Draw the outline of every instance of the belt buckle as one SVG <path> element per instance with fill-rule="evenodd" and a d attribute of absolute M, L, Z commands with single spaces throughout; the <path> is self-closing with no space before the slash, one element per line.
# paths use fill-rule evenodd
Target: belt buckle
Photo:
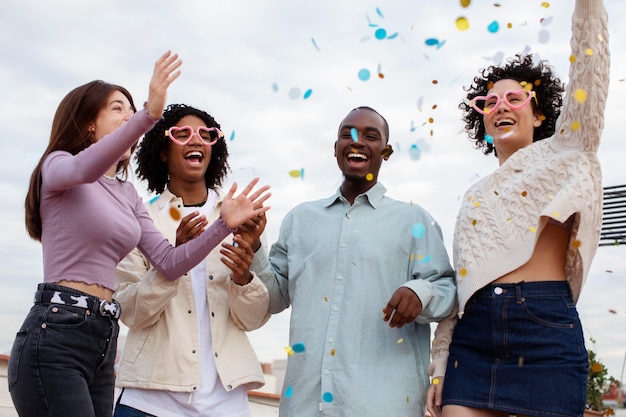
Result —
<path fill-rule="evenodd" d="M 118 303 L 114 301 L 110 302 L 106 300 L 101 300 L 98 309 L 101 316 L 108 316 L 112 317 L 116 319 L 120 317 L 120 308 Z"/>

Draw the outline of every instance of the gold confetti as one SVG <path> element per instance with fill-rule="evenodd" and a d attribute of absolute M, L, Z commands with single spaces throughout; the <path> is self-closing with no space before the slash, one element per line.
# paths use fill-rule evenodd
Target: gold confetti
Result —
<path fill-rule="evenodd" d="M 530 232 L 534 233 L 536 232 L 536 228 L 534 227 L 530 227 L 529 230 Z"/>
<path fill-rule="evenodd" d="M 294 352 L 291 346 L 286 346 L 284 349 L 287 353 L 289 356 L 293 356 L 294 354 Z"/>
<path fill-rule="evenodd" d="M 335 354 L 335 350 L 333 347 L 330 352 L 331 356 L 334 356 Z"/>
<path fill-rule="evenodd" d="M 177 207 L 173 206 L 171 206 L 169 210 L 169 213 L 172 218 L 173 219 L 177 221 L 178 219 L 179 221 L 181 217 L 181 213 L 180 211 Z"/>
<path fill-rule="evenodd" d="M 480 205 L 480 202 L 476 201 L 475 203 L 474 201 L 474 206 L 476 207 L 480 207 L 481 203 Z"/>
<path fill-rule="evenodd" d="M 580 247 L 581 245 L 581 241 L 577 239 L 572 242 L 572 247 L 576 249 Z"/>
<path fill-rule="evenodd" d="M 455 368 L 458 368 L 458 361 L 455 360 L 454 365 Z"/>
<path fill-rule="evenodd" d="M 459 271 L 459 275 L 463 276 L 463 277 L 467 275 L 467 270 L 465 268 L 461 268 Z"/>
<path fill-rule="evenodd" d="M 415 256 L 414 257 L 414 253 L 411 253 L 410 256 L 410 261 L 413 261 Z"/>
<path fill-rule="evenodd" d="M 436 85 L 437 83 L 438 85 L 438 81 L 435 79 L 436 80 L 432 80 L 432 84 Z"/>
<path fill-rule="evenodd" d="M 434 386 L 435 385 L 438 385 L 440 382 L 441 381 L 437 378 L 433 378 L 432 382 Z"/>
<path fill-rule="evenodd" d="M 469 27 L 469 21 L 464 17 L 458 17 L 456 21 L 456 26 L 459 30 L 464 31 L 468 29 Z"/>
<path fill-rule="evenodd" d="M 509 22 L 508 24 L 507 22 L 507 28 L 510 29 L 511 29 L 513 25 L 511 25 L 513 24 Z"/>
<path fill-rule="evenodd" d="M 409 397 L 407 395 L 406 400 L 406 402 L 409 403 L 410 401 Z"/>
<path fill-rule="evenodd" d="M 523 366 L 524 361 L 524 357 L 522 356 L 521 355 L 518 359 L 518 366 L 521 367 Z"/>
<path fill-rule="evenodd" d="M 576 89 L 574 93 L 574 97 L 576 101 L 580 103 L 584 103 L 587 99 L 587 92 L 583 89 Z"/>
<path fill-rule="evenodd" d="M 397 344 L 399 344 L 403 343 L 404 339 L 403 338 L 399 338 L 397 341 Z"/>
<path fill-rule="evenodd" d="M 581 125 L 580 121 L 574 120 L 571 125 L 571 129 L 572 131 L 576 131 L 580 129 Z"/>
<path fill-rule="evenodd" d="M 463 8 L 467 8 L 470 5 L 471 1 L 472 0 L 460 0 L 460 3 Z"/>
<path fill-rule="evenodd" d="M 432 124 L 433 122 L 434 124 L 434 120 L 431 116 L 428 120 L 428 122 Z"/>
<path fill-rule="evenodd" d="M 556 211 L 552 212 L 553 217 L 555 218 L 559 218 L 560 216 L 561 215 L 557 212 Z"/>
<path fill-rule="evenodd" d="M 472 225 L 475 226 L 477 224 L 477 220 L 475 219 L 472 220 Z"/>
<path fill-rule="evenodd" d="M 374 177 L 372 173 L 370 173 L 366 174 L 366 177 L 365 177 L 367 181 L 372 181 Z"/>
<path fill-rule="evenodd" d="M 574 63 L 576 61 L 576 57 L 574 55 L 570 55 L 569 60 L 570 63 Z"/>
<path fill-rule="evenodd" d="M 552 200 L 554 198 L 553 195 L 549 194 L 546 195 L 548 199 Z"/>
<path fill-rule="evenodd" d="M 326 295 L 324 298 L 325 303 L 326 302 L 328 302 L 328 298 Z"/>
<path fill-rule="evenodd" d="M 543 2 L 542 1 L 541 6 L 545 8 L 549 8 L 550 7 L 550 3 L 548 2 Z"/>
<path fill-rule="evenodd" d="M 521 195 L 524 197 L 528 196 L 527 195 L 527 191 L 522 191 Z"/>
<path fill-rule="evenodd" d="M 587 48 L 585 51 L 585 54 L 589 56 L 593 55 L 594 52 L 593 51 L 591 48 Z"/>

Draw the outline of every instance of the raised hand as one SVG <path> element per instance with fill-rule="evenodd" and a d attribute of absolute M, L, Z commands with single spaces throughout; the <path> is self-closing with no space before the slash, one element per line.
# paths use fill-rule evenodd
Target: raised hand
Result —
<path fill-rule="evenodd" d="M 146 102 L 146 108 L 151 119 L 160 119 L 167 103 L 167 90 L 171 83 L 178 78 L 181 72 L 179 69 L 183 62 L 178 58 L 178 54 L 172 54 L 171 51 L 168 51 L 156 61 L 153 74 L 150 82 L 148 98 Z"/>
<path fill-rule="evenodd" d="M 251 247 L 253 252 L 257 251 L 261 245 L 260 237 L 264 230 L 267 222 L 265 213 L 264 213 L 251 219 L 245 222 L 245 223 L 238 227 L 238 233 Z"/>
<path fill-rule="evenodd" d="M 260 179 L 256 178 L 251 181 L 237 197 L 233 197 L 238 185 L 234 183 L 224 199 L 220 211 L 220 215 L 222 219 L 229 228 L 234 229 L 238 227 L 247 221 L 266 212 L 271 207 L 262 205 L 271 195 L 271 193 L 266 192 L 270 187 L 266 185 L 262 187 L 249 196 L 248 195 Z"/>

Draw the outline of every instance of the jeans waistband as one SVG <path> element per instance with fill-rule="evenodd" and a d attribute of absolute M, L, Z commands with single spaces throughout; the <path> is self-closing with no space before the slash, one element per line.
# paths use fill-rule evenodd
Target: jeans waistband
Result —
<path fill-rule="evenodd" d="M 475 293 L 473 297 L 480 298 L 493 298 L 514 297 L 523 296 L 527 297 L 538 296 L 571 296 L 571 291 L 567 281 L 536 281 L 526 282 L 522 281 L 517 283 L 493 283 L 486 286 Z"/>
<path fill-rule="evenodd" d="M 39 284 L 34 299 L 34 303 L 47 303 L 71 306 L 85 309 L 104 317 L 109 317 L 113 319 L 118 319 L 121 314 L 121 307 L 119 303 L 114 300 L 110 302 L 77 290 L 57 285 L 56 284 Z"/>

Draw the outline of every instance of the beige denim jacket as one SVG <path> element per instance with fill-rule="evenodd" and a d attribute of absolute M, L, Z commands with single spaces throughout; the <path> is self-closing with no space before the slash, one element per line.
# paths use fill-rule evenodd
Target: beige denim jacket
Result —
<path fill-rule="evenodd" d="M 121 320 L 129 329 L 117 375 L 116 386 L 192 393 L 199 388 L 200 377 L 197 320 L 190 273 L 170 282 L 154 269 L 138 249 L 134 249 L 117 267 L 114 298 L 123 306 Z M 251 283 L 241 287 L 231 280 L 230 271 L 220 260 L 220 244 L 205 258 L 207 274 L 206 283 L 208 300 L 210 308 L 210 324 L 215 364 L 224 387 L 228 392 L 245 383 L 250 390 L 260 388 L 265 382 L 260 364 L 245 332 L 260 328 L 271 317 L 268 313 L 269 297 L 267 289 L 255 274 Z M 160 231 L 174 244 L 178 222 L 169 215 L 170 204 L 183 206 L 182 200 L 166 189 L 159 197 L 147 204 L 148 211 Z M 219 190 L 219 202 L 210 219 L 209 224 L 218 219 L 223 193 Z M 231 234 L 224 241 L 232 241 Z"/>

